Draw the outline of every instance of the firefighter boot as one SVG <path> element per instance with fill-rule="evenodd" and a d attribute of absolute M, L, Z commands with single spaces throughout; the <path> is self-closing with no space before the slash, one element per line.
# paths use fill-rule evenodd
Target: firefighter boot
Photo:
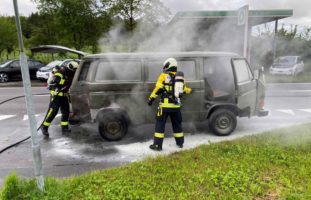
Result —
<path fill-rule="evenodd" d="M 156 144 L 153 144 L 149 146 L 149 148 L 155 151 L 161 151 L 162 149 L 162 147 L 161 146 Z"/>
<path fill-rule="evenodd" d="M 67 134 L 71 132 L 71 128 L 70 130 L 69 126 L 62 126 L 62 134 Z"/>
<path fill-rule="evenodd" d="M 49 137 L 48 126 L 46 126 L 42 125 L 40 129 L 42 133 L 45 137 Z"/>

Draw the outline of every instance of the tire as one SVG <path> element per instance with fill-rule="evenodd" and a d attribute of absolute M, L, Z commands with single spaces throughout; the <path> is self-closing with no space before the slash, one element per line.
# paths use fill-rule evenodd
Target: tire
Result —
<path fill-rule="evenodd" d="M 97 118 L 99 125 L 99 132 L 102 138 L 103 138 L 110 141 L 117 141 L 121 139 L 126 135 L 128 127 L 127 121 L 125 119 L 121 114 L 112 112 L 106 112 L 108 113 L 103 113 L 98 116 Z"/>
<path fill-rule="evenodd" d="M 221 136 L 225 136 L 229 135 L 235 130 L 237 123 L 236 115 L 231 111 L 227 109 L 217 109 L 211 114 L 209 119 L 208 121 L 210 130 L 216 135 Z"/>
<path fill-rule="evenodd" d="M 4 83 L 9 81 L 9 77 L 7 73 L 3 72 L 0 72 L 0 83 Z"/>

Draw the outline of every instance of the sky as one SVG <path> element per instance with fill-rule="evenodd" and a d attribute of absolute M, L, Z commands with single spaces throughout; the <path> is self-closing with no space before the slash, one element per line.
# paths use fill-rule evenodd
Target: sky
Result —
<path fill-rule="evenodd" d="M 166 6 L 171 10 L 172 14 L 174 14 L 179 11 L 211 10 L 235 10 L 247 4 L 249 5 L 250 9 L 262 9 L 266 10 L 273 9 L 293 9 L 294 13 L 292 17 L 280 21 L 280 23 L 289 24 L 296 24 L 311 27 L 311 0 L 161 0 L 164 4 Z M 18 0 L 18 3 L 21 15 L 27 16 L 36 11 L 36 4 L 31 0 Z M 0 15 L 14 15 L 13 0 L 0 0 Z"/>

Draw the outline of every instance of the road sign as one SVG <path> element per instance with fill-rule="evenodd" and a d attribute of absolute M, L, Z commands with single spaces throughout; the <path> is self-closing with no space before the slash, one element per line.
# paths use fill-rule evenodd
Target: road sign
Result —
<path fill-rule="evenodd" d="M 247 5 L 244 6 L 238 9 L 237 18 L 237 25 L 241 26 L 242 25 L 246 24 L 248 18 L 248 14 L 249 6 Z"/>
<path fill-rule="evenodd" d="M 249 9 L 249 5 L 246 5 L 238 9 L 237 18 L 237 23 L 239 26 L 244 25 L 244 39 L 243 52 L 243 56 L 247 58 L 249 61 L 248 48 L 248 43 L 249 35 L 248 31 L 249 27 L 248 27 Z"/>

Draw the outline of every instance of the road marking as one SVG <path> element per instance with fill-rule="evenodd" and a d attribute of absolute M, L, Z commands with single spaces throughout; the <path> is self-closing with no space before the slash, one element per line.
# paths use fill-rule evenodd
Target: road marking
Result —
<path fill-rule="evenodd" d="M 24 115 L 23 120 L 28 120 L 28 115 Z M 35 118 L 36 117 L 40 116 L 40 114 L 35 114 Z"/>
<path fill-rule="evenodd" d="M 282 112 L 288 114 L 293 115 L 294 117 L 295 114 L 293 110 L 289 109 L 277 109 L 276 111 Z"/>
<path fill-rule="evenodd" d="M 24 115 L 23 120 L 28 120 L 28 115 Z M 35 117 L 38 117 L 43 114 L 35 114 Z M 62 114 L 57 114 L 55 118 L 62 116 L 60 115 Z M 44 114 L 44 116 L 45 116 L 45 115 Z"/>
<path fill-rule="evenodd" d="M 0 115 L 0 120 L 3 120 L 11 118 L 17 116 L 15 115 Z"/>
<path fill-rule="evenodd" d="M 311 90 L 289 90 L 289 92 L 311 92 Z"/>
<path fill-rule="evenodd" d="M 307 112 L 311 113 L 311 109 L 298 109 L 301 111 Z"/>

